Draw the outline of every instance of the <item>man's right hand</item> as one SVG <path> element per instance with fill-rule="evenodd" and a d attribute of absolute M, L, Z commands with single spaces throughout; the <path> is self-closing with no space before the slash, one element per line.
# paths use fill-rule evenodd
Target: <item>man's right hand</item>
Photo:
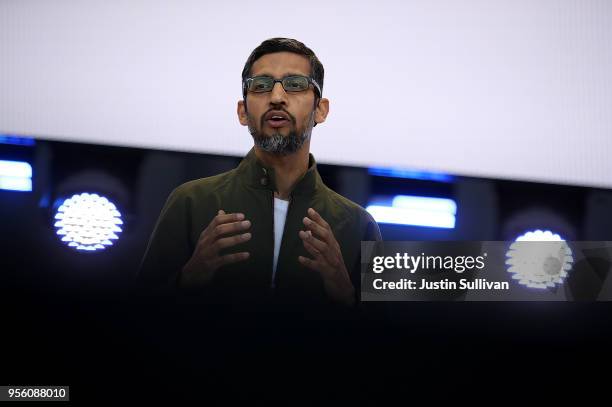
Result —
<path fill-rule="evenodd" d="M 220 250 L 251 240 L 251 233 L 245 232 L 251 225 L 250 221 L 244 219 L 244 214 L 240 213 L 226 214 L 223 210 L 219 210 L 216 216 L 200 235 L 193 254 L 181 271 L 178 282 L 179 287 L 188 289 L 200 287 L 210 282 L 219 268 L 224 265 L 249 259 L 249 252 L 242 252 L 220 256 Z"/>

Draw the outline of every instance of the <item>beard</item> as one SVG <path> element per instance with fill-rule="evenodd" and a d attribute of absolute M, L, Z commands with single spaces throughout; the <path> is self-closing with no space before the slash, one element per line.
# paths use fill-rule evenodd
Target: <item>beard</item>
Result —
<path fill-rule="evenodd" d="M 279 130 L 275 130 L 271 135 L 266 135 L 259 131 L 253 124 L 253 119 L 249 114 L 248 119 L 248 128 L 256 146 L 269 153 L 280 155 L 288 155 L 297 152 L 310 137 L 314 124 L 314 110 L 313 110 L 304 129 L 300 132 L 296 127 L 296 122 L 294 117 L 285 111 L 289 117 L 291 124 L 290 132 L 284 137 Z M 263 129 L 265 122 L 263 115 L 260 124 L 260 128 Z"/>

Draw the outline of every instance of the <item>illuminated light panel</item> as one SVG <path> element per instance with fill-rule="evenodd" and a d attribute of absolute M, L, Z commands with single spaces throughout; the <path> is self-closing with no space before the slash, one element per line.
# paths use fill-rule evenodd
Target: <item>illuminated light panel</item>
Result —
<path fill-rule="evenodd" d="M 29 178 L 10 177 L 0 176 L 0 189 L 6 190 L 19 191 L 24 191 L 28 192 L 32 191 L 32 180 Z"/>
<path fill-rule="evenodd" d="M 90 252 L 103 250 L 113 245 L 113 240 L 117 240 L 122 230 L 119 225 L 123 224 L 120 213 L 114 204 L 105 197 L 96 194 L 82 193 L 77 194 L 66 200 L 60 205 L 55 216 L 55 222 L 56 232 L 61 241 L 70 247 L 80 251 Z"/>
<path fill-rule="evenodd" d="M 0 189 L 18 191 L 32 191 L 32 168 L 29 163 L 20 161 L 0 160 Z"/>
<path fill-rule="evenodd" d="M 452 199 L 403 195 L 399 195 L 392 198 L 391 205 L 373 204 L 369 205 L 366 209 L 374 218 L 377 222 L 381 223 L 427 227 L 444 228 L 451 229 L 455 227 L 457 207 L 456 203 Z"/>
<path fill-rule="evenodd" d="M 0 160 L 0 176 L 13 177 L 28 178 L 32 178 L 32 168 L 29 163 L 20 161 Z"/>
<path fill-rule="evenodd" d="M 451 175 L 440 173 L 423 171 L 407 169 L 378 167 L 372 167 L 368 169 L 368 173 L 371 175 L 395 178 L 413 179 L 443 182 L 453 182 L 455 178 Z"/>
<path fill-rule="evenodd" d="M 6 144 L 26 146 L 34 146 L 35 142 L 34 138 L 17 136 L 17 135 L 4 134 L 0 134 L 0 144 Z"/>
<path fill-rule="evenodd" d="M 393 198 L 392 205 L 394 207 L 411 209 L 417 211 L 438 212 L 456 215 L 457 210 L 457 206 L 454 200 L 443 198 L 437 198 L 420 196 L 398 195 Z"/>
<path fill-rule="evenodd" d="M 561 236 L 547 230 L 539 230 L 530 231 L 516 238 L 506 253 L 506 260 L 507 270 L 518 283 L 527 287 L 538 289 L 552 288 L 562 285 L 573 265 L 573 255 L 570 248 Z M 547 244 L 537 244 L 532 242 L 547 242 Z"/>

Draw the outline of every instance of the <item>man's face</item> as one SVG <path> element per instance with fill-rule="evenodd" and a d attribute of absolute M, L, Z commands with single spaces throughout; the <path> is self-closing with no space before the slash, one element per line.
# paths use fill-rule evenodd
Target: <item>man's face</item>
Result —
<path fill-rule="evenodd" d="M 259 93 L 247 92 L 246 105 L 242 101 L 238 102 L 238 115 L 241 124 L 247 126 L 257 146 L 268 152 L 284 155 L 297 151 L 310 136 L 315 121 L 319 123 L 324 121 L 327 114 L 328 101 L 322 98 L 318 104 L 323 106 L 314 107 L 316 96 L 312 84 L 309 89 L 301 92 L 286 92 L 279 81 L 270 92 Z M 307 57 L 289 52 L 278 52 L 265 55 L 256 60 L 252 67 L 250 76 L 268 76 L 278 80 L 290 75 L 297 75 L 310 76 L 310 64 Z M 282 119 L 275 118 L 274 116 L 282 117 Z"/>

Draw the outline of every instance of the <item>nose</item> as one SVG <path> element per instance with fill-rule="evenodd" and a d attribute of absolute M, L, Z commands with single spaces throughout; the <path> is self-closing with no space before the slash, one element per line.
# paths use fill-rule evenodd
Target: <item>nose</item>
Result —
<path fill-rule="evenodd" d="M 280 82 L 276 82 L 273 87 L 271 91 L 270 99 L 270 103 L 275 105 L 282 104 L 286 105 L 287 103 L 287 94 L 282 85 Z"/>

